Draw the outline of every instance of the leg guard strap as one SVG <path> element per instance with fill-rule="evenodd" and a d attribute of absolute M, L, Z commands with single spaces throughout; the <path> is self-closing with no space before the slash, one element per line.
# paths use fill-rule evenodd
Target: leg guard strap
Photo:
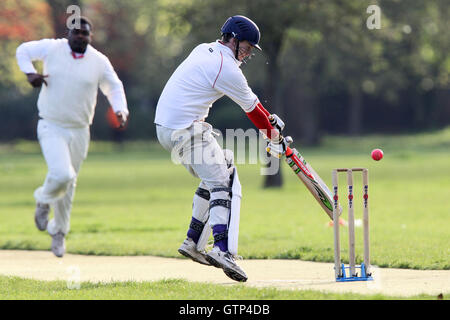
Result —
<path fill-rule="evenodd" d="M 220 233 L 214 234 L 214 241 L 217 242 L 221 240 L 227 239 L 228 237 L 228 229 L 227 231 Z"/>
<path fill-rule="evenodd" d="M 228 251 L 228 234 L 227 225 L 224 225 L 220 224 L 218 225 L 214 225 L 213 228 L 214 246 L 215 246 L 219 247 L 221 251 L 226 252 Z"/>
<path fill-rule="evenodd" d="M 209 201 L 210 199 L 210 192 L 207 190 L 199 187 L 196 191 L 195 194 L 204 199 Z"/>
<path fill-rule="evenodd" d="M 209 209 L 210 209 L 216 206 L 221 206 L 226 208 L 229 209 L 231 208 L 231 202 L 230 200 L 220 199 L 216 199 L 211 201 L 210 200 L 210 204 Z"/>
<path fill-rule="evenodd" d="M 223 191 L 231 193 L 232 192 L 232 188 L 230 187 L 217 187 L 219 188 L 214 188 L 210 191 L 213 192 L 218 192 Z"/>
<path fill-rule="evenodd" d="M 190 225 L 187 233 L 187 237 L 191 238 L 195 243 L 198 243 L 200 237 L 204 228 L 205 224 L 198 220 L 193 217 L 192 217 Z"/>
<path fill-rule="evenodd" d="M 205 224 L 201 222 L 196 219 L 192 219 L 190 224 L 189 228 L 199 233 L 201 233 L 203 230 Z"/>

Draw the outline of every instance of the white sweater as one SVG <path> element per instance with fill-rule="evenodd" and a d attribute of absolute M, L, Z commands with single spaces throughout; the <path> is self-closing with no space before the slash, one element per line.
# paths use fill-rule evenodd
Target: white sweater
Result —
<path fill-rule="evenodd" d="M 247 81 L 240 68 L 241 62 L 235 59 L 233 51 L 226 46 L 217 41 L 212 43 L 206 43 L 198 45 L 184 61 L 178 67 L 167 82 L 159 99 L 155 116 L 155 123 L 171 129 L 183 129 L 189 127 L 195 120 L 202 120 L 206 118 L 213 103 L 224 95 L 228 96 L 246 112 L 251 112 L 259 101 L 258 97 L 254 94 L 248 85 Z"/>
<path fill-rule="evenodd" d="M 16 56 L 19 67 L 25 73 L 37 73 L 31 61 L 38 60 L 43 60 L 43 74 L 49 76 L 45 79 L 48 85 L 42 85 L 37 104 L 40 117 L 65 127 L 85 127 L 91 125 L 93 120 L 99 87 L 108 99 L 115 112 L 121 111 L 129 115 L 123 85 L 113 68 L 108 58 L 89 44 L 83 58 L 74 59 L 67 39 L 44 39 L 42 40 L 23 43 L 17 48 Z"/>

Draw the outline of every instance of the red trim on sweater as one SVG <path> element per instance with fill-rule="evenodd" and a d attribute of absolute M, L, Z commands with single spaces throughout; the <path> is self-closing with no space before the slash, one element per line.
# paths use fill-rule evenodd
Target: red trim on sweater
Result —
<path fill-rule="evenodd" d="M 71 52 L 72 55 L 74 59 L 80 59 L 84 57 L 84 54 L 78 54 L 74 52 Z"/>

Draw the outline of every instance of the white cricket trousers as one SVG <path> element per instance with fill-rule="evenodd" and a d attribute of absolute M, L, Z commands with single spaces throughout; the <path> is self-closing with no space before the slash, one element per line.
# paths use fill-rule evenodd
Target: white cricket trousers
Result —
<path fill-rule="evenodd" d="M 156 125 L 157 136 L 160 143 L 163 147 L 171 153 L 172 161 L 177 164 L 181 163 L 193 176 L 201 179 L 199 187 L 207 190 L 211 190 L 215 188 L 229 187 L 230 181 L 230 172 L 227 165 L 232 162 L 233 154 L 231 151 L 222 149 L 213 135 L 211 125 L 202 121 L 196 121 L 188 128 L 178 130 Z M 218 207 L 210 211 L 209 225 L 213 226 L 219 224 L 228 224 L 229 214 L 227 208 Z M 197 212 L 194 197 L 194 206 L 193 217 L 205 223 L 208 203 L 204 204 L 205 208 L 204 213 Z M 227 192 L 216 192 L 210 197 L 217 197 L 226 199 L 230 199 Z"/>
<path fill-rule="evenodd" d="M 65 128 L 58 125 L 47 120 L 42 119 L 38 121 L 37 134 L 43 155 L 47 164 L 48 172 L 44 184 L 35 190 L 34 195 L 37 202 L 49 204 L 54 209 L 54 215 L 53 219 L 49 221 L 47 228 L 48 233 L 53 235 L 59 232 L 66 234 L 70 231 L 70 217 L 76 184 L 76 180 L 82 163 L 87 155 L 90 137 L 89 127 L 79 128 Z"/>

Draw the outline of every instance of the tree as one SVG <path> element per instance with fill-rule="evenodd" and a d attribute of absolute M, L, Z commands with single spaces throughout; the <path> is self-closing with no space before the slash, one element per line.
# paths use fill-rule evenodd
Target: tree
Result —
<path fill-rule="evenodd" d="M 0 128 L 0 138 L 3 140 L 19 137 L 25 137 L 30 138 L 34 137 L 34 122 L 36 118 L 35 97 L 36 92 L 32 90 L 31 86 L 27 83 L 25 75 L 21 72 L 16 62 L 15 53 L 18 46 L 23 42 L 53 36 L 53 31 L 48 24 L 49 14 L 50 10 L 45 1 L 33 0 L 13 1 L 15 0 L 4 0 L 0 2 L 0 110 L 2 117 L 6 120 Z"/>
<path fill-rule="evenodd" d="M 35 113 L 30 112 L 30 106 L 34 106 L 38 90 L 32 90 L 15 63 L 15 49 L 23 41 L 66 36 L 67 5 L 81 4 L 82 14 L 87 16 L 95 23 L 93 45 L 109 57 L 124 84 L 132 115 L 126 135 L 131 138 L 152 138 L 155 134 L 151 122 L 157 101 L 165 83 L 175 68 L 198 43 L 212 41 L 220 37 L 220 28 L 228 16 L 239 14 L 247 15 L 258 24 L 262 33 L 261 45 L 264 51 L 257 52 L 251 62 L 241 66 L 252 88 L 267 108 L 281 116 L 286 123 L 285 134 L 293 136 L 298 149 L 319 144 L 324 134 L 361 134 L 371 132 L 417 130 L 449 125 L 450 30 L 447 26 L 450 13 L 449 0 L 409 1 L 376 0 L 372 1 L 331 0 L 298 1 L 239 0 L 132 0 L 79 0 L 75 1 L 53 0 L 2 0 L 0 5 L 0 107 L 3 114 L 8 116 L 8 128 L 2 127 L 0 136 L 5 140 L 11 137 L 34 138 Z M 253 126 L 238 108 L 230 108 L 231 100 L 221 99 L 216 104 L 210 119 L 221 131 L 229 126 L 247 128 Z M 368 4 L 377 4 L 381 9 L 381 29 L 369 30 L 365 25 L 369 15 L 366 11 Z M 108 139 L 106 122 L 103 129 L 101 119 L 94 121 L 93 132 L 95 138 Z M 266 185 L 281 185 L 280 175 L 266 179 Z M 106 111 L 107 101 L 99 94 L 98 112 Z"/>
<path fill-rule="evenodd" d="M 82 4 L 82 0 L 46 0 L 51 9 L 51 14 L 53 27 L 55 34 L 56 38 L 62 38 L 67 35 L 67 31 L 66 20 L 71 14 L 68 13 L 67 10 L 69 6 L 73 5 L 77 6 L 81 8 Z"/>

